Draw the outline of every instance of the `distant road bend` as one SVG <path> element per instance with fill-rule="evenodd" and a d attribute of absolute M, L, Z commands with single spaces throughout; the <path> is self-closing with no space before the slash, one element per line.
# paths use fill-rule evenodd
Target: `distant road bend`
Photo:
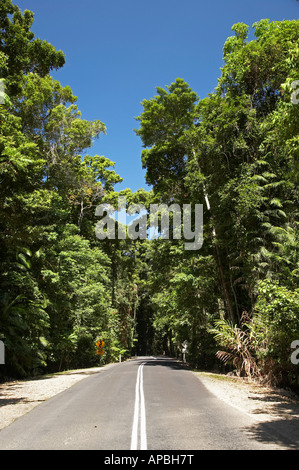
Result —
<path fill-rule="evenodd" d="M 200 380 L 186 367 L 176 360 L 163 357 L 139 357 L 123 363 L 112 365 L 78 382 L 68 389 L 37 406 L 31 411 L 0 431 L 0 449 L 53 450 L 132 450 L 237 450 L 278 449 L 295 448 L 295 443 L 289 440 L 269 424 L 262 425 L 254 420 L 248 415 L 226 404 L 207 390 Z"/>

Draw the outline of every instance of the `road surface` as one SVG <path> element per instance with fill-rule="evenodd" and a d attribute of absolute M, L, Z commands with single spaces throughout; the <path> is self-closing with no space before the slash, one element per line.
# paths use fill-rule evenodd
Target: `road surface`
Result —
<path fill-rule="evenodd" d="M 88 377 L 36 407 L 31 411 L 0 431 L 0 450 L 116 450 L 120 451 L 151 450 L 155 451 L 192 450 L 252 450 L 295 449 L 296 444 L 277 432 L 273 425 L 259 425 L 248 415 L 226 404 L 208 391 L 197 377 L 181 363 L 173 359 L 149 357 L 139 357 L 123 363 L 116 364 Z"/>

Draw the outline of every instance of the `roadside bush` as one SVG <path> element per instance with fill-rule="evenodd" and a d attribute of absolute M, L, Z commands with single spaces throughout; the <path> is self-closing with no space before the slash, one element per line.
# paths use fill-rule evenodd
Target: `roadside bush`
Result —
<path fill-rule="evenodd" d="M 240 326 L 233 325 L 224 319 L 216 320 L 213 332 L 218 345 L 223 346 L 226 350 L 217 352 L 217 357 L 224 362 L 233 364 L 238 375 L 242 375 L 261 380 L 269 384 L 294 388 L 298 389 L 299 382 L 298 365 L 291 363 L 291 356 L 292 352 L 291 345 L 294 340 L 299 340 L 299 290 L 290 290 L 276 282 L 265 280 L 258 283 L 257 298 L 251 317 L 244 311 Z"/>

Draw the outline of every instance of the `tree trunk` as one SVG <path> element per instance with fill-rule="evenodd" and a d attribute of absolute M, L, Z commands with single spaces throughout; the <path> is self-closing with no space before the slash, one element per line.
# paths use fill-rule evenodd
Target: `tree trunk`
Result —
<path fill-rule="evenodd" d="M 235 316 L 234 311 L 230 297 L 227 287 L 224 274 L 223 265 L 221 259 L 219 246 L 217 242 L 216 231 L 214 224 L 213 223 L 212 230 L 212 234 L 215 250 L 216 260 L 218 268 L 220 281 L 221 286 L 224 297 L 225 304 L 230 318 L 233 322 L 235 320 Z M 210 205 L 208 194 L 204 182 L 203 184 L 203 191 L 207 209 L 210 212 L 212 221 L 213 221 L 213 217 Z M 193 153 L 199 172 L 202 173 L 199 164 L 197 160 L 195 152 L 193 148 Z"/>

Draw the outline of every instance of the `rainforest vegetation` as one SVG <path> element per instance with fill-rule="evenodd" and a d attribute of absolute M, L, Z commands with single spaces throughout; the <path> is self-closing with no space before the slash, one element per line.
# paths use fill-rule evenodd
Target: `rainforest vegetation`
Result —
<path fill-rule="evenodd" d="M 108 156 L 90 155 L 94 140 L 106 131 L 104 122 L 83 120 L 71 88 L 62 86 L 51 74 L 65 65 L 64 53 L 32 34 L 33 13 L 27 10 L 23 12 L 9 0 L 2 0 L 0 8 L 0 75 L 2 87 L 0 113 L 0 337 L 5 346 L 5 364 L 0 366 L 0 377 L 25 377 L 47 372 L 97 365 L 136 355 L 164 354 L 181 358 L 183 341 L 188 342 L 186 359 L 191 366 L 202 369 L 235 370 L 238 374 L 260 379 L 276 385 L 299 386 L 298 361 L 291 360 L 293 342 L 299 340 L 298 191 L 299 163 L 298 155 L 299 107 L 299 45 L 299 21 L 271 21 L 263 19 L 253 25 L 254 39 L 248 40 L 249 26 L 240 22 L 232 26 L 233 35 L 223 44 L 223 66 L 214 91 L 202 99 L 181 77 L 153 92 L 153 97 L 142 102 L 142 113 L 136 119 L 136 139 L 141 139 L 143 147 L 141 158 L 150 190 L 114 190 L 121 180 Z M 183 239 L 155 237 L 143 239 L 131 237 L 99 240 L 94 232 L 97 222 L 96 207 L 102 203 L 117 204 L 118 196 L 125 196 L 128 205 L 142 203 L 147 209 L 152 204 L 203 204 L 203 244 L 199 250 L 185 250 Z M 99 338 L 105 342 L 105 355 L 96 355 L 96 343 Z"/>

